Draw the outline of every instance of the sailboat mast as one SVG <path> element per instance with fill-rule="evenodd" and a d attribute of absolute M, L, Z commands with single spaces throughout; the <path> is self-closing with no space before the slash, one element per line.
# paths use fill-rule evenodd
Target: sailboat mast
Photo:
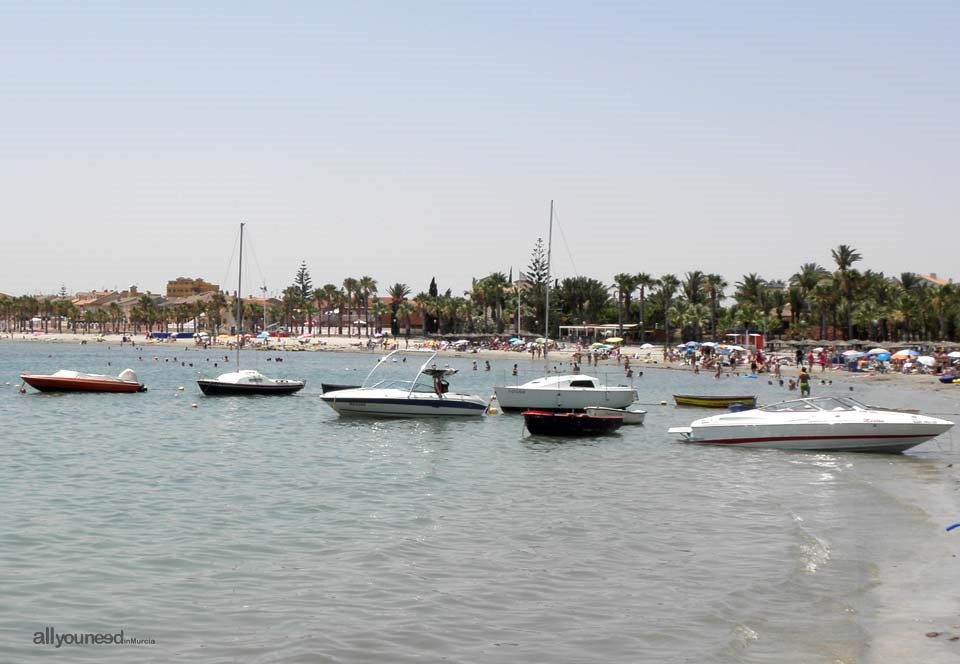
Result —
<path fill-rule="evenodd" d="M 237 309 L 236 320 L 237 318 L 237 371 L 239 371 L 240 363 L 240 351 L 243 339 L 242 332 L 242 302 L 241 298 L 242 280 L 243 233 L 244 225 L 242 221 L 240 227 L 240 241 L 238 267 Z"/>
<path fill-rule="evenodd" d="M 552 225 L 554 205 L 554 200 L 550 201 L 550 210 L 548 236 L 547 269 L 547 276 L 545 306 L 544 359 L 547 357 L 549 344 L 549 323 L 550 301 L 551 271 L 552 237 Z"/>

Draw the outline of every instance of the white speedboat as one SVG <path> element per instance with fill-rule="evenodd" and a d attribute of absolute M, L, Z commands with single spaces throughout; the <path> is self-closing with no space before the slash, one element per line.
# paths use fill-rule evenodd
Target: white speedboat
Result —
<path fill-rule="evenodd" d="M 746 411 L 723 414 L 697 420 L 687 427 L 673 427 L 668 432 L 679 434 L 683 440 L 694 443 L 794 450 L 883 452 L 898 453 L 927 441 L 950 429 L 954 422 L 917 414 L 884 410 L 868 406 L 848 397 L 812 397 L 781 402 Z"/>
<path fill-rule="evenodd" d="M 387 362 L 397 355 L 423 355 L 424 351 L 396 350 L 382 359 L 367 377 L 360 388 L 342 389 L 322 394 L 321 399 L 341 415 L 376 417 L 422 417 L 477 416 L 483 415 L 487 408 L 486 402 L 478 396 L 450 392 L 444 376 L 451 374 L 447 368 L 438 368 L 434 363 L 437 353 L 429 350 L 430 356 L 419 368 L 413 380 L 380 379 L 376 372 L 388 366 Z"/>
<path fill-rule="evenodd" d="M 634 388 L 626 385 L 604 386 L 597 378 L 583 374 L 553 375 L 539 378 L 517 386 L 498 386 L 493 389 L 500 407 L 503 411 L 520 411 L 529 409 L 555 411 L 582 411 L 589 407 L 625 408 L 636 400 L 637 394 Z"/>

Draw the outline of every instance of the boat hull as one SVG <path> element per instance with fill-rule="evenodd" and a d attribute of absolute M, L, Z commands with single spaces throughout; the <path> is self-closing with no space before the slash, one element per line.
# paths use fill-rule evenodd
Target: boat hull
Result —
<path fill-rule="evenodd" d="M 142 384 L 128 381 L 91 379 L 87 378 L 67 378 L 44 375 L 38 375 L 22 374 L 21 378 L 25 383 L 42 392 L 95 392 L 130 393 L 146 391 L 146 387 Z"/>
<path fill-rule="evenodd" d="M 338 390 L 321 396 L 322 400 L 339 414 L 346 416 L 388 418 L 427 417 L 457 417 L 482 416 L 486 411 L 488 405 L 478 397 L 446 393 L 442 398 L 436 395 L 416 393 L 410 396 L 401 391 L 395 395 L 371 395 L 369 390 L 355 389 L 353 390 Z"/>
<path fill-rule="evenodd" d="M 587 407 L 605 407 L 615 409 L 624 409 L 636 400 L 636 391 L 629 387 L 617 387 L 590 389 L 585 388 L 553 389 L 534 389 L 522 387 L 499 386 L 494 389 L 500 409 L 507 412 L 518 412 L 526 410 L 534 410 L 556 412 L 584 411 Z"/>
<path fill-rule="evenodd" d="M 756 396 L 751 395 L 737 396 L 688 395 L 681 395 L 673 394 L 676 405 L 683 406 L 709 408 L 727 408 L 732 405 L 739 405 L 751 407 L 756 407 Z"/>
<path fill-rule="evenodd" d="M 199 379 L 197 383 L 204 395 L 211 396 L 263 395 L 277 396 L 294 394 L 304 388 L 305 383 L 292 381 L 288 382 L 253 384 L 231 383 L 221 382 L 214 379 Z"/>
<path fill-rule="evenodd" d="M 523 414 L 526 427 L 531 434 L 538 435 L 573 437 L 602 435 L 616 431 L 624 423 L 623 416 L 611 415 L 593 416 L 582 413 L 559 413 L 548 411 L 526 410 Z"/>
<path fill-rule="evenodd" d="M 951 428 L 952 424 L 857 424 L 775 425 L 761 425 L 738 427 L 719 427 L 699 426 L 684 427 L 671 431 L 681 434 L 687 442 L 699 444 L 752 448 L 765 448 L 787 450 L 849 452 L 876 452 L 899 453 L 932 439 Z"/>

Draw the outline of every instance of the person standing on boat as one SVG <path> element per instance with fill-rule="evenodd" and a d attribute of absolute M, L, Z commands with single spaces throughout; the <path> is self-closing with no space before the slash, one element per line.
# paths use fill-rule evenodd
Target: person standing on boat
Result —
<path fill-rule="evenodd" d="M 801 367 L 801 372 L 798 377 L 798 381 L 800 386 L 801 394 L 802 397 L 810 396 L 810 384 L 809 386 L 810 377 L 807 371 L 806 367 Z"/>

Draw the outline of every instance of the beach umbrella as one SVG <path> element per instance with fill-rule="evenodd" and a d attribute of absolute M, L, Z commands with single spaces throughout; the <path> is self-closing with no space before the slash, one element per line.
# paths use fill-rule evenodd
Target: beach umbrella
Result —
<path fill-rule="evenodd" d="M 693 341 L 689 341 L 684 344 L 684 345 L 691 348 L 695 348 L 700 346 L 699 342 Z"/>
<path fill-rule="evenodd" d="M 614 344 L 621 343 L 625 340 L 624 339 L 619 337 L 610 337 L 606 339 L 606 342 Z"/>
<path fill-rule="evenodd" d="M 891 359 L 891 355 L 888 351 L 883 353 L 879 353 L 872 356 L 877 360 L 883 362 L 889 361 Z"/>
<path fill-rule="evenodd" d="M 716 347 L 718 344 L 715 342 L 709 341 L 711 342 L 704 342 L 701 346 L 708 347 Z"/>
<path fill-rule="evenodd" d="M 258 334 L 256 338 L 262 339 L 269 338 L 269 333 L 265 331 L 263 331 Z"/>
<path fill-rule="evenodd" d="M 812 349 L 812 352 L 816 353 L 823 352 L 824 348 L 822 347 L 816 347 Z"/>
<path fill-rule="evenodd" d="M 518 337 L 514 337 L 510 339 L 509 338 L 509 343 L 515 343 L 520 342 L 523 340 Z"/>
<path fill-rule="evenodd" d="M 950 358 L 960 358 L 960 351 L 953 351 L 949 353 L 946 355 Z"/>
<path fill-rule="evenodd" d="M 919 353 L 912 349 L 903 349 L 893 354 L 892 357 L 896 359 L 903 359 L 911 357 L 915 357 L 919 355 Z"/>
<path fill-rule="evenodd" d="M 885 349 L 881 348 L 874 348 L 868 351 L 869 356 L 870 355 L 877 355 L 885 353 L 890 354 L 888 353 L 890 352 Z"/>
<path fill-rule="evenodd" d="M 918 356 L 916 360 L 918 363 L 928 367 L 935 365 L 935 359 L 931 356 Z"/>
<path fill-rule="evenodd" d="M 843 353 L 844 359 L 847 360 L 852 360 L 861 358 L 867 356 L 867 354 L 859 351 L 852 350 L 848 350 Z"/>
<path fill-rule="evenodd" d="M 648 349 L 653 348 L 655 347 L 651 344 L 649 343 L 645 343 L 640 346 L 641 349 Z"/>

